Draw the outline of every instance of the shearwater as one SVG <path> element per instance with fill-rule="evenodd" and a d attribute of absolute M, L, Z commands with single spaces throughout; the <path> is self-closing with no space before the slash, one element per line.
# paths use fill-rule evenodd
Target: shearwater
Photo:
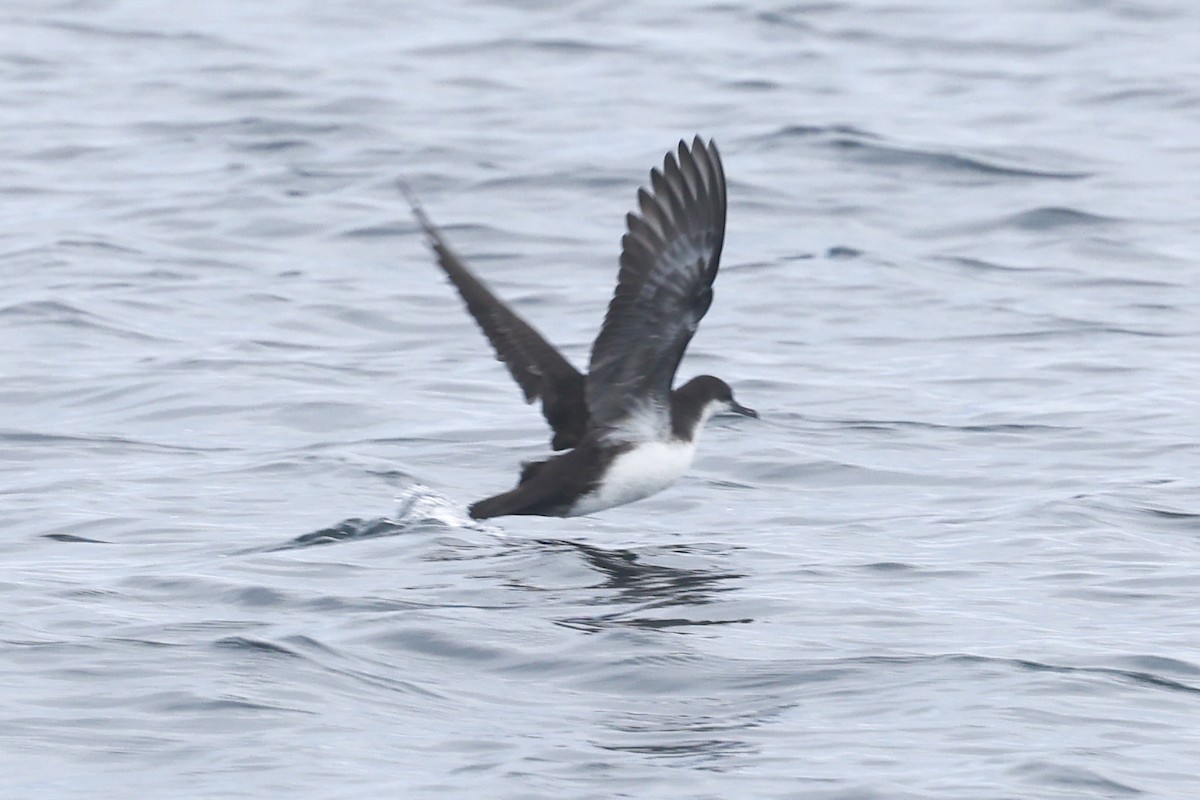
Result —
<path fill-rule="evenodd" d="M 543 414 L 553 431 L 552 449 L 569 451 L 541 461 L 525 462 L 516 488 L 474 503 L 468 511 L 476 520 L 506 515 L 578 516 L 641 499 L 670 487 L 691 465 L 700 429 L 714 413 L 722 410 L 756 418 L 758 413 L 735 402 L 730 386 L 718 378 L 702 374 L 672 391 L 673 378 L 686 348 L 712 301 L 726 224 L 726 183 L 716 144 L 698 137 L 665 156 L 662 168 L 651 170 L 651 190 L 638 189 L 638 212 L 627 214 L 617 287 L 594 345 L 586 378 L 466 267 L 409 191 L 402 186 L 440 265 L 530 403 L 541 398 Z"/>

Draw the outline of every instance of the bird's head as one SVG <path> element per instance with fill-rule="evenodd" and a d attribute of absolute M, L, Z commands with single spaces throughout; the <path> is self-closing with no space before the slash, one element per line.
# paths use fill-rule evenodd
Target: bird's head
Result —
<path fill-rule="evenodd" d="M 687 430 L 677 430 L 676 434 L 689 439 L 695 427 L 702 426 L 713 414 L 725 412 L 756 418 L 759 416 L 757 412 L 738 403 L 734 398 L 731 387 L 724 380 L 708 375 L 702 375 L 692 379 L 679 388 L 674 394 L 675 418 Z"/>

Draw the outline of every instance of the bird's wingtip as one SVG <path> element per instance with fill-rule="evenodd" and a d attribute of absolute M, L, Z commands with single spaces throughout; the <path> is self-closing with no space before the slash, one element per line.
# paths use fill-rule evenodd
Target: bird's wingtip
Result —
<path fill-rule="evenodd" d="M 395 179 L 395 185 L 400 194 L 410 206 L 416 215 L 423 215 L 422 208 L 418 195 L 405 178 L 400 177 Z"/>
<path fill-rule="evenodd" d="M 425 234 L 433 239 L 437 238 L 436 228 L 425 212 L 418 196 L 413 188 L 403 177 L 395 178 L 395 185 L 408 204 L 414 217 Z"/>

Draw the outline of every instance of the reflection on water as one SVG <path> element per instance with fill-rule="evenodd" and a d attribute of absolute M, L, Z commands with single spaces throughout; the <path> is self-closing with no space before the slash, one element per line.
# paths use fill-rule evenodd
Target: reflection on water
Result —
<path fill-rule="evenodd" d="M 742 574 L 712 566 L 719 561 L 719 554 L 704 553 L 701 561 L 708 566 L 693 568 L 670 566 L 660 562 L 669 556 L 692 557 L 699 554 L 685 546 L 661 547 L 638 551 L 623 549 L 610 550 L 588 544 L 566 540 L 542 540 L 538 543 L 551 548 L 572 550 L 582 556 L 586 564 L 603 577 L 603 583 L 596 585 L 596 602 L 623 608 L 595 615 L 576 615 L 558 620 L 561 625 L 592 631 L 615 625 L 657 629 L 750 622 L 750 619 L 706 619 L 694 611 L 713 603 L 719 594 L 736 590 Z M 675 616 L 663 612 L 667 609 L 676 611 Z"/>

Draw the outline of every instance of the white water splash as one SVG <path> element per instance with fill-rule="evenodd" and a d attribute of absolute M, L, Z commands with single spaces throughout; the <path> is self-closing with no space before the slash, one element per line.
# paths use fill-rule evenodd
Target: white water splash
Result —
<path fill-rule="evenodd" d="M 466 512 L 464 507 L 424 484 L 414 483 L 403 488 L 395 497 L 397 508 L 395 514 L 387 520 L 403 528 L 426 523 L 436 523 L 452 528 L 466 528 L 498 536 L 505 536 L 503 530 L 497 527 L 485 524 L 471 518 Z"/>

